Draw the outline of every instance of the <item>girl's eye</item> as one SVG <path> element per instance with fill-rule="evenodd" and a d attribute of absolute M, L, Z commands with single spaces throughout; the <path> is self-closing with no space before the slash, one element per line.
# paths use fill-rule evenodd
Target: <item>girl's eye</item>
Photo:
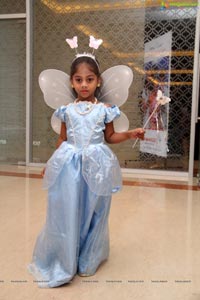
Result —
<path fill-rule="evenodd" d="M 88 78 L 88 82 L 92 82 L 94 79 L 95 78 Z"/>
<path fill-rule="evenodd" d="M 81 83 L 81 79 L 80 78 L 76 78 L 75 80 L 77 83 Z"/>

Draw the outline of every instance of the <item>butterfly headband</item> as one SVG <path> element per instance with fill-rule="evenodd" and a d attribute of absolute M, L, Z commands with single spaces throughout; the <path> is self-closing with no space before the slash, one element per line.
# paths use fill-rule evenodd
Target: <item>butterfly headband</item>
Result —
<path fill-rule="evenodd" d="M 75 58 L 74 60 L 80 57 L 89 57 L 93 59 L 97 64 L 98 66 L 98 64 L 95 58 L 94 54 L 94 50 L 97 50 L 99 47 L 103 42 L 103 40 L 101 39 L 96 39 L 92 36 L 90 36 L 89 45 L 90 48 L 93 48 L 93 52 L 92 53 L 88 53 L 84 52 L 85 53 L 79 53 L 77 52 L 78 44 L 78 40 L 77 36 L 75 36 L 71 39 L 66 39 L 66 41 L 72 49 L 75 49 L 76 53 Z"/>

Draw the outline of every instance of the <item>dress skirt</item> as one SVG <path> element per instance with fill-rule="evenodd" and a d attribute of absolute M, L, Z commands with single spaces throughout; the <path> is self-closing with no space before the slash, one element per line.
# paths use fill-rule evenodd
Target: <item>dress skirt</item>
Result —
<path fill-rule="evenodd" d="M 101 263 L 108 258 L 109 252 L 108 218 L 111 200 L 111 195 L 104 196 L 95 194 L 88 186 L 82 174 L 82 158 L 81 153 L 77 152 L 74 155 L 72 160 L 64 165 L 54 184 L 48 190 L 48 200 L 46 222 L 42 230 L 37 239 L 33 254 L 32 262 L 28 267 L 29 271 L 33 274 L 39 287 L 56 287 L 69 282 L 77 273 L 89 275 L 93 275 Z"/>

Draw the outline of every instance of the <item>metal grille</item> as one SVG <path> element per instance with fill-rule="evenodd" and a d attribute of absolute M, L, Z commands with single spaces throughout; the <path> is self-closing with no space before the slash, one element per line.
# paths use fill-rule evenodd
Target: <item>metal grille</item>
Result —
<path fill-rule="evenodd" d="M 157 37 L 167 32 L 172 31 L 172 49 L 170 83 L 170 96 L 171 100 L 169 114 L 168 146 L 169 150 L 167 158 L 160 158 L 156 156 L 147 154 L 141 154 L 141 160 L 148 162 L 147 166 L 158 169 L 175 170 L 187 171 L 189 162 L 190 125 L 191 117 L 192 93 L 193 67 L 194 50 L 196 14 L 197 8 L 192 7 L 182 8 L 176 8 L 172 7 L 161 11 L 150 9 L 146 9 L 145 32 L 145 42 Z M 158 73 L 162 71 L 159 67 L 158 69 Z"/>
<path fill-rule="evenodd" d="M 26 11 L 26 0 L 1 0 L 0 3 L 0 14 L 16 14 L 25 13 Z"/>
<path fill-rule="evenodd" d="M 70 63 L 74 57 L 74 52 L 65 44 L 65 37 L 79 36 L 79 52 L 88 51 L 88 36 L 91 34 L 104 40 L 103 46 L 97 52 L 102 71 L 110 67 L 121 64 L 129 65 L 133 69 L 134 81 L 130 89 L 128 101 L 120 108 L 129 118 L 131 128 L 142 126 L 142 121 L 140 104 L 141 94 L 144 84 L 144 47 L 145 43 L 171 30 L 173 38 L 172 45 L 171 79 L 170 94 L 172 101 L 170 105 L 169 124 L 169 150 L 168 157 L 164 159 L 156 156 L 140 152 L 139 145 L 132 150 L 133 141 L 128 141 L 121 144 L 112 146 L 120 161 L 122 167 L 133 168 L 153 168 L 172 170 L 187 170 L 188 166 L 190 123 L 191 113 L 193 66 L 196 8 L 192 7 L 183 8 L 177 7 L 163 8 L 157 3 L 156 7 L 151 8 L 151 1 L 146 1 L 146 8 L 144 2 L 138 1 L 83 1 L 79 3 L 74 1 L 41 1 L 35 0 L 33 4 L 33 131 L 33 162 L 45 162 L 54 150 L 57 137 L 51 129 L 50 120 L 53 110 L 45 105 L 42 94 L 38 86 L 38 77 L 41 71 L 52 67 L 69 73 Z"/>
<path fill-rule="evenodd" d="M 26 108 L 25 103 L 25 74 L 26 40 L 25 42 L 26 32 L 25 20 L 0 20 L 0 33 L 1 37 L 0 56 L 1 57 L 0 64 L 0 142 L 0 162 L 16 163 L 20 161 L 24 163 L 25 159 L 25 112 Z"/>

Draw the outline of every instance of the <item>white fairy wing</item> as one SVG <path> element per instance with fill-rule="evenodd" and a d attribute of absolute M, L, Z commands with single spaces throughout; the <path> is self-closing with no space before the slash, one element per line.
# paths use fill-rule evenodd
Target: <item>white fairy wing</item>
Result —
<path fill-rule="evenodd" d="M 40 75 L 39 76 L 39 84 L 42 91 L 44 95 L 44 99 L 47 105 L 54 109 L 55 109 L 63 105 L 67 105 L 69 103 L 74 101 L 75 100 L 75 96 L 71 87 L 70 78 L 68 74 L 59 70 L 53 69 L 49 69 L 42 71 Z"/>
<path fill-rule="evenodd" d="M 98 95 L 98 100 L 104 103 L 108 103 L 108 104 L 120 106 L 125 103 L 128 97 L 129 88 L 132 82 L 133 78 L 133 73 L 131 69 L 127 66 L 123 65 L 119 65 L 110 68 L 103 72 L 101 76 L 102 78 L 102 85 L 100 91 Z"/>
<path fill-rule="evenodd" d="M 56 117 L 55 112 L 54 112 L 51 117 L 51 126 L 55 133 L 56 132 L 58 134 L 60 134 L 61 126 L 61 121 L 60 119 Z"/>
<path fill-rule="evenodd" d="M 128 91 L 133 79 L 133 75 L 132 70 L 128 67 L 123 65 L 119 65 L 108 69 L 101 75 L 103 83 L 98 97 L 99 101 L 113 105 L 120 106 L 125 103 L 128 97 Z M 40 73 L 39 80 L 39 84 L 42 91 L 44 95 L 44 99 L 47 105 L 54 109 L 72 102 L 75 100 L 75 96 L 71 87 L 70 79 L 69 75 L 61 71 L 53 69 L 48 69 Z M 129 122 L 125 114 L 121 112 L 121 115 L 118 119 L 114 120 L 114 125 L 116 132 L 128 130 Z M 51 125 L 54 131 L 59 134 L 61 125 L 61 121 L 55 116 L 54 112 L 51 119 Z"/>
<path fill-rule="evenodd" d="M 115 119 L 114 119 L 113 123 L 115 132 L 123 132 L 128 130 L 129 128 L 129 121 L 126 115 L 121 111 L 120 117 Z"/>

